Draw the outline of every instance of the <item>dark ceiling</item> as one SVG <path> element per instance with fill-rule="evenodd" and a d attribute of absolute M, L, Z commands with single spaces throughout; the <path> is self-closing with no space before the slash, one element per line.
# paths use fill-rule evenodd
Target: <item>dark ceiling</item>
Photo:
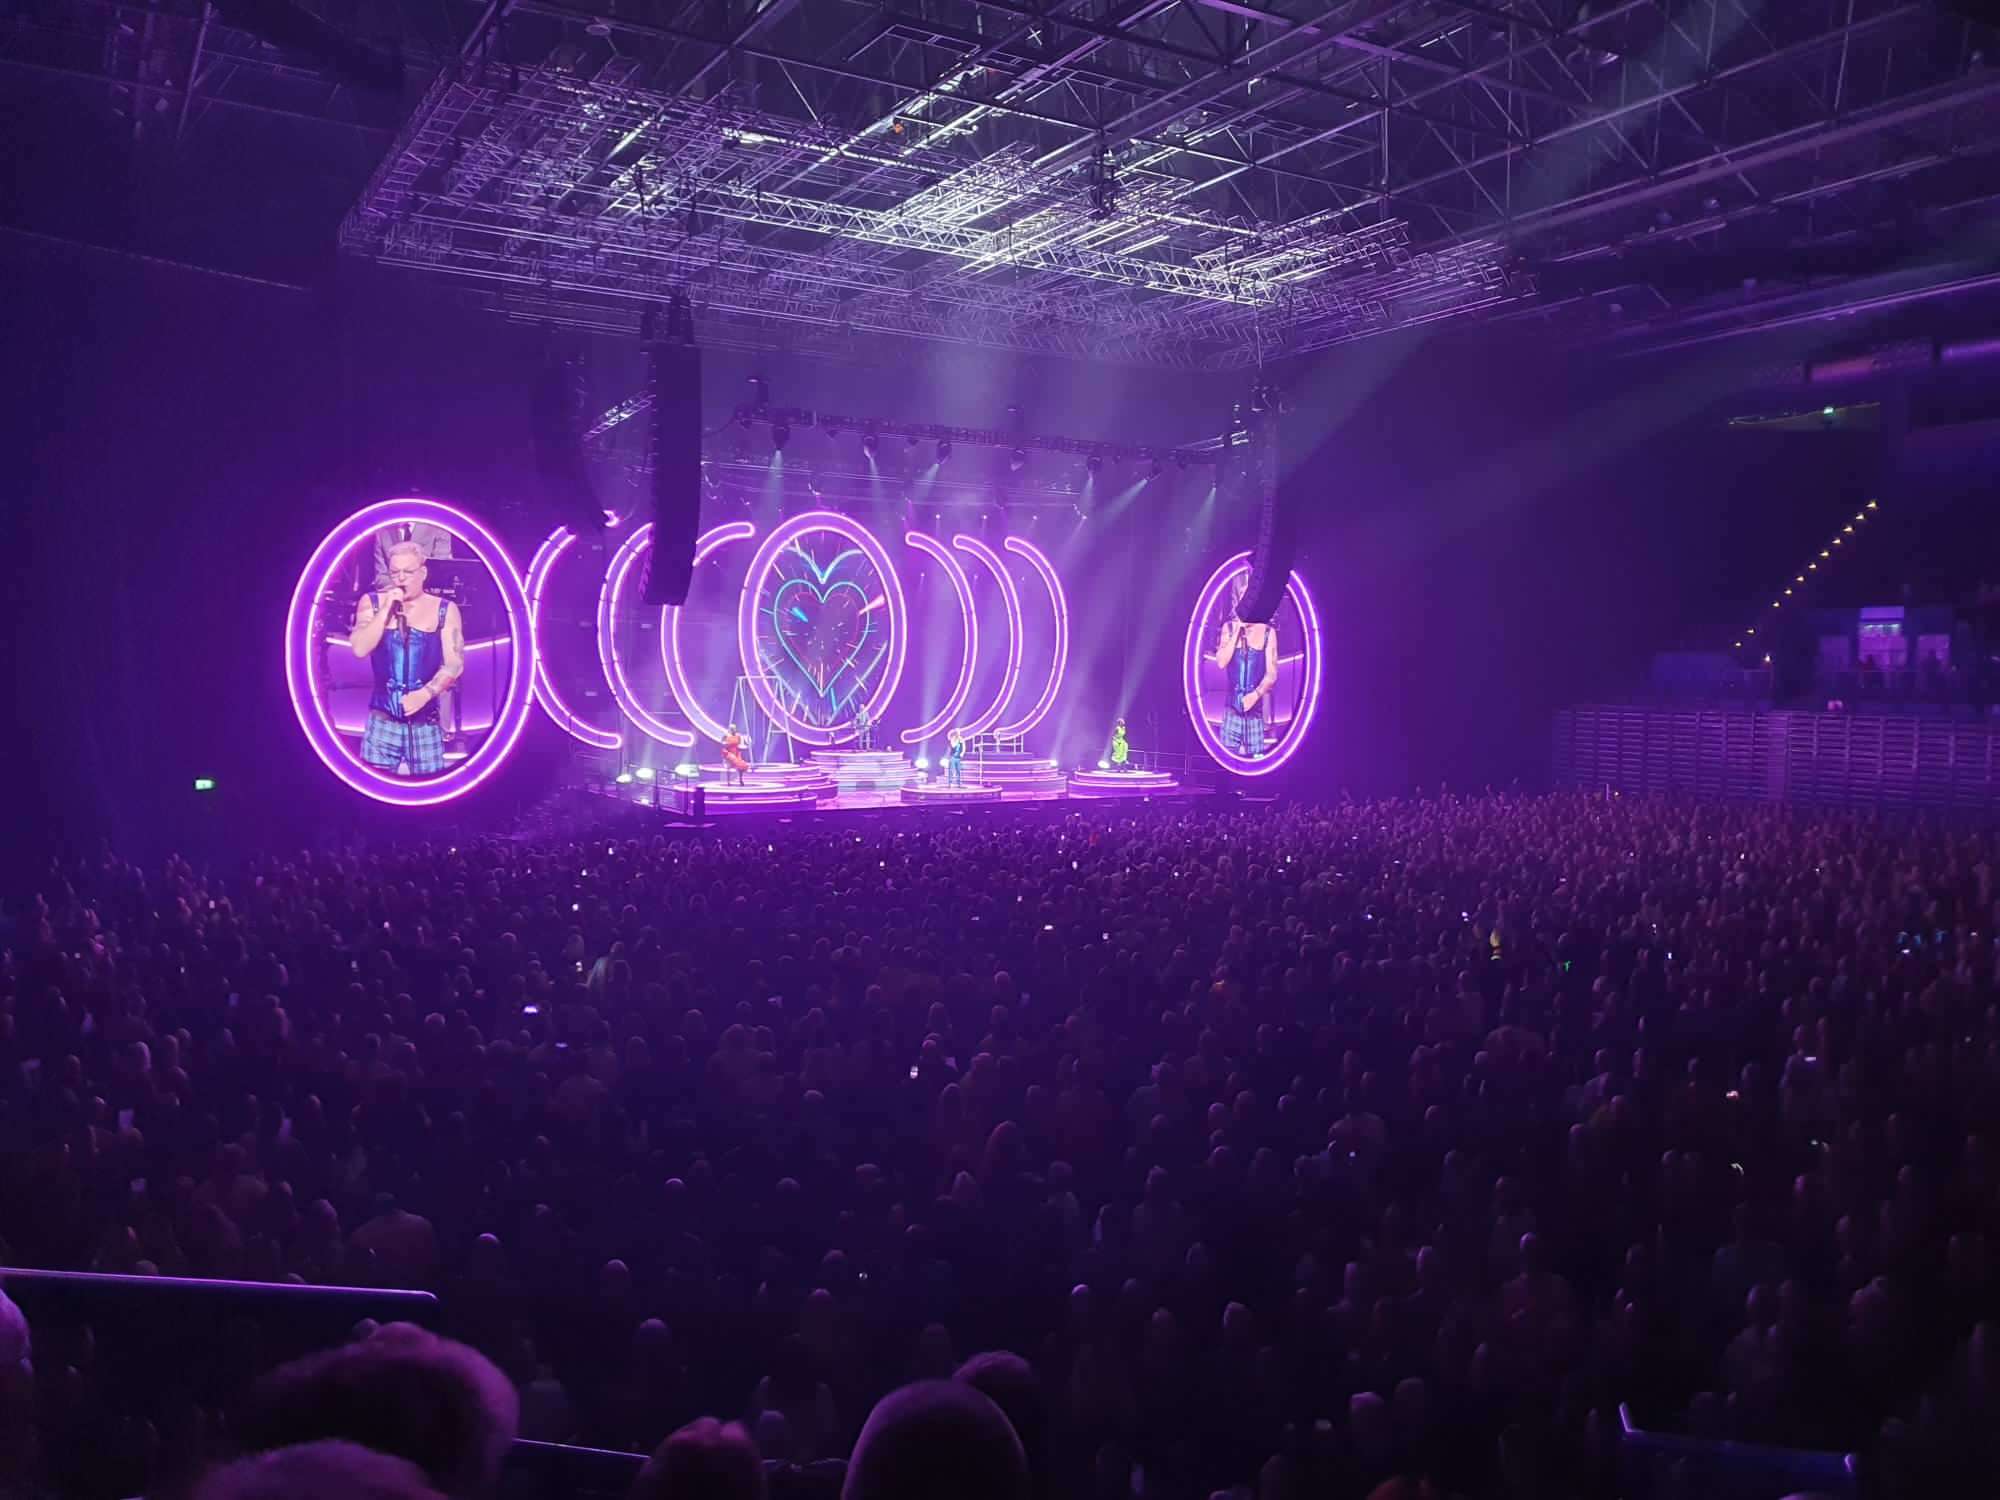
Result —
<path fill-rule="evenodd" d="M 320 276 L 340 253 L 451 281 L 514 315 L 630 330 L 643 307 L 684 288 L 709 339 L 753 347 L 833 348 L 858 338 L 945 340 L 1189 369 L 1235 368 L 1447 317 L 1526 320 L 1562 339 L 1637 341 L 1983 288 L 1996 277 L 1994 201 L 2000 194 L 2000 35 L 1949 6 L 1881 0 L 1486 0 L 1482 3 L 946 0 L 882 5 L 839 0 L 316 0 L 0 1 L 0 73 L 13 172 L 0 192 L 0 220 L 12 229 L 291 281 Z"/>

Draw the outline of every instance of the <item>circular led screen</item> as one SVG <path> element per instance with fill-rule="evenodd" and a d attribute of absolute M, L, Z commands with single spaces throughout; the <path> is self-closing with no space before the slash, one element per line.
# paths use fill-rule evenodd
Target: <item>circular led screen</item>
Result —
<path fill-rule="evenodd" d="M 1318 706 L 1323 664 L 1319 620 L 1309 592 L 1297 572 L 1290 574 L 1281 606 L 1268 624 L 1246 626 L 1235 617 L 1236 604 L 1249 577 L 1251 553 L 1244 552 L 1223 562 L 1203 585 L 1190 618 L 1181 667 L 1188 716 L 1203 746 L 1224 768 L 1246 777 L 1274 773 L 1299 750 Z"/>
<path fill-rule="evenodd" d="M 289 691 L 298 721 L 320 760 L 353 789 L 388 804 L 415 807 L 446 802 L 475 788 L 498 768 L 518 740 L 534 701 L 532 614 L 521 577 L 499 540 L 480 522 L 457 508 L 430 499 L 389 500 L 357 511 L 325 535 L 298 579 L 286 620 L 284 656 Z"/>
<path fill-rule="evenodd" d="M 747 684 L 759 707 L 794 738 L 808 745 L 830 746 L 848 737 L 856 709 L 864 705 L 877 722 L 900 682 L 908 646 L 907 612 L 899 578 L 885 549 L 867 529 L 838 512 L 814 511 L 787 520 L 768 535 L 750 563 L 738 608 L 739 649 Z"/>

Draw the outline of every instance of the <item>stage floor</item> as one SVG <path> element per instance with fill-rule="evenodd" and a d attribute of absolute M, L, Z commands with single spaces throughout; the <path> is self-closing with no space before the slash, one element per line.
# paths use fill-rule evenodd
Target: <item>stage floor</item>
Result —
<path fill-rule="evenodd" d="M 1146 801 L 1208 796 L 1210 788 L 1189 786 L 1164 773 L 1085 771 L 1064 775 L 1049 761 L 976 780 L 969 765 L 964 786 L 954 787 L 879 753 L 866 759 L 849 754 L 820 752 L 807 762 L 755 764 L 740 783 L 727 779 L 720 766 L 703 766 L 691 777 L 592 779 L 578 788 L 591 795 L 626 803 L 683 823 L 723 824 L 755 816 L 792 821 L 820 816 L 927 809 L 965 814 L 1014 807 L 1071 802 Z M 687 793 L 700 789 L 701 812 L 692 809 Z"/>

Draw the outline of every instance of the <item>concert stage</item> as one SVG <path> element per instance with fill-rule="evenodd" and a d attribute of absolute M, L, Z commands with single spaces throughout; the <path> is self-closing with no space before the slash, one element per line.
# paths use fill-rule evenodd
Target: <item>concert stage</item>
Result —
<path fill-rule="evenodd" d="M 684 602 L 643 605 L 653 527 L 610 528 L 588 540 L 561 526 L 540 541 L 521 570 L 506 541 L 468 509 L 410 496 L 365 506 L 328 531 L 300 574 L 285 630 L 286 687 L 312 753 L 355 792 L 396 807 L 432 807 L 468 794 L 495 776 L 528 733 L 572 740 L 580 779 L 595 775 L 628 796 L 702 818 L 911 805 L 967 808 L 1041 799 L 1141 799 L 1176 795 L 1188 779 L 1268 777 L 1296 754 L 1320 696 L 1320 628 L 1309 595 L 1295 573 L 1223 671 L 1210 644 L 1242 626 L 1230 611 L 1252 574 L 1250 552 L 1223 558 L 1197 593 L 1182 643 L 1178 688 L 1194 737 L 1160 735 L 1155 711 L 1147 739 L 1186 747 L 1113 770 L 1134 688 L 1118 685 L 1119 710 L 1101 706 L 1082 713 L 1102 734 L 1076 734 L 1069 603 L 1057 563 L 1030 538 L 905 530 L 881 536 L 845 512 L 813 508 L 772 523 L 719 519 L 695 540 L 696 580 Z M 421 690 L 391 693 L 391 656 L 425 657 Z M 410 594 L 385 582 L 389 551 L 399 555 Z M 964 752 L 945 780 L 947 747 L 962 739 Z M 1085 684 L 1081 697 L 1109 696 L 1101 682 Z"/>
<path fill-rule="evenodd" d="M 587 795 L 622 801 L 680 821 L 710 823 L 727 818 L 762 816 L 791 820 L 814 814 L 925 808 L 965 812 L 1020 805 L 1080 801 L 1167 799 L 1208 795 L 1210 788 L 1192 786 L 1164 771 L 1140 769 L 1063 772 L 1053 761 L 1019 755 L 967 756 L 961 785 L 948 785 L 941 770 L 921 770 L 901 752 L 819 750 L 803 762 L 757 763 L 738 782 L 719 765 L 684 766 L 679 773 L 642 777 L 627 769 L 612 775 L 601 768 L 584 770 L 574 787 Z"/>

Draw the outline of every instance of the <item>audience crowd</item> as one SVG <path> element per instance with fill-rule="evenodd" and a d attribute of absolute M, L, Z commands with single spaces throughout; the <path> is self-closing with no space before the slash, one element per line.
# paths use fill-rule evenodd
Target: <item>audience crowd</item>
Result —
<path fill-rule="evenodd" d="M 1617 1495 L 1620 1406 L 1644 1429 L 1859 1455 L 1876 1493 L 1927 1495 L 1942 1476 L 1999 1472 L 2000 848 L 1990 831 L 1835 813 L 1584 796 L 1439 796 L 1342 806 L 1027 812 L 988 824 L 879 821 L 747 836 L 542 839 L 264 858 L 223 873 L 95 856 L 55 866 L 13 908 L 0 988 L 0 1264 L 433 1290 L 435 1330 L 391 1324 L 280 1367 L 271 1313 L 137 1356 L 129 1327 L 0 1316 L 0 1493 L 116 1496 L 197 1474 L 208 1497 L 493 1495 L 514 1436 L 653 1454 L 637 1482 L 646 1495 L 751 1497 L 818 1472 L 853 1500 L 1199 1500 L 1221 1489 L 1269 1499 Z"/>

